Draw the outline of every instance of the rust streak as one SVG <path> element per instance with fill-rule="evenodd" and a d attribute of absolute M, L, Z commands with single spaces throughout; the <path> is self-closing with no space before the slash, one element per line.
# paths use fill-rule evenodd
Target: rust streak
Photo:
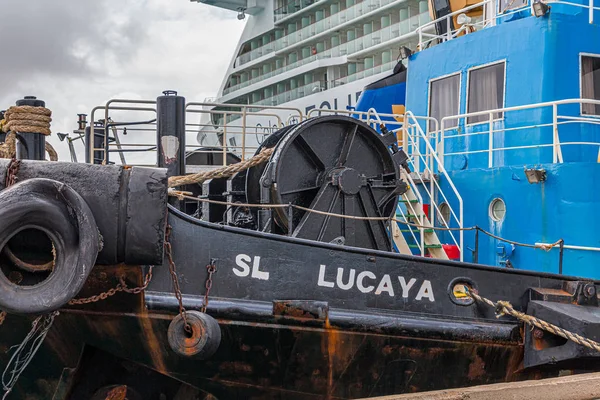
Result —
<path fill-rule="evenodd" d="M 145 338 L 144 343 L 148 350 L 150 356 L 151 356 L 154 366 L 158 371 L 163 373 L 167 373 L 167 369 L 164 363 L 162 352 L 160 347 L 160 343 L 154 332 L 151 319 L 146 316 L 140 316 L 139 321 L 142 329 L 142 334 Z"/>

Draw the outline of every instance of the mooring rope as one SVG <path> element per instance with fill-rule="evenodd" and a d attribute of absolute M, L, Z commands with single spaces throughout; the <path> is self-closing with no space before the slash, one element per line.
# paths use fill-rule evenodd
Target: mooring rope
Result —
<path fill-rule="evenodd" d="M 504 315 L 510 315 L 530 325 L 549 332 L 555 335 L 560 336 L 575 343 L 596 351 L 600 352 L 600 343 L 564 329 L 560 327 L 514 309 L 510 302 L 506 301 L 500 301 L 494 302 L 486 298 L 481 296 L 474 291 L 465 286 L 466 295 L 477 301 L 488 305 L 491 307 L 495 308 L 495 313 L 498 318 Z"/>
<path fill-rule="evenodd" d="M 11 132 L 7 134 L 7 135 L 4 143 L 0 143 L 0 158 L 13 158 L 16 154 L 16 132 Z"/>
<path fill-rule="evenodd" d="M 32 323 L 32 327 L 30 331 L 23 341 L 17 346 L 12 346 L 17 348 L 12 355 L 2 375 L 2 384 L 4 392 L 3 400 L 9 395 L 21 374 L 32 360 L 44 340 L 56 317 L 59 313 L 56 311 L 49 314 L 37 317 Z"/>
<path fill-rule="evenodd" d="M 28 106 L 24 106 L 11 106 L 5 113 L 5 122 L 3 125 L 3 131 L 7 132 L 11 131 L 25 133 L 40 133 L 46 135 L 51 135 L 50 124 L 52 120 L 51 115 L 52 114 L 51 110 L 44 107 L 38 107 Z"/>
<path fill-rule="evenodd" d="M 477 230 L 493 238 L 507 243 L 525 247 L 541 249 L 549 252 L 552 248 L 560 246 L 564 241 L 562 238 L 550 244 L 531 244 L 518 242 L 502 238 L 487 231 L 477 226 L 458 228 L 453 228 L 429 226 L 421 225 L 402 220 L 396 218 L 356 216 L 340 214 L 313 209 L 293 204 L 260 204 L 238 203 L 200 198 L 191 196 L 186 192 L 174 190 L 169 190 L 168 196 L 176 197 L 180 200 L 187 199 L 198 202 L 238 207 L 274 209 L 277 208 L 293 208 L 307 212 L 344 219 L 348 219 L 370 221 L 388 221 L 395 222 L 420 229 L 429 229 L 446 231 L 453 230 L 461 231 Z"/>
<path fill-rule="evenodd" d="M 4 120 L 0 121 L 0 127 L 4 132 L 8 132 L 5 142 L 0 144 L 0 158 L 12 158 L 16 156 L 16 133 L 38 133 L 46 135 L 51 135 L 50 124 L 52 120 L 51 116 L 52 112 L 48 109 L 43 107 L 23 106 L 14 106 L 5 111 Z M 51 143 L 45 142 L 45 150 L 48 154 L 50 161 L 58 161 L 58 155 Z"/>
<path fill-rule="evenodd" d="M 230 177 L 237 173 L 263 163 L 267 161 L 275 149 L 273 148 L 262 149 L 260 153 L 248 159 L 238 163 L 211 170 L 188 175 L 178 176 L 169 177 L 168 187 L 173 187 L 190 184 L 198 184 L 210 179 Z"/>

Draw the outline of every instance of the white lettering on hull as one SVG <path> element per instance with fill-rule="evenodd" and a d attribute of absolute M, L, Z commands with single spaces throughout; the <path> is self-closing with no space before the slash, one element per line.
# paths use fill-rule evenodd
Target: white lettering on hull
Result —
<path fill-rule="evenodd" d="M 399 287 L 394 288 L 393 279 L 389 274 L 384 274 L 380 279 L 376 274 L 371 271 L 366 270 L 362 271 L 357 274 L 355 269 L 350 269 L 346 271 L 344 268 L 337 268 L 336 281 L 328 280 L 327 276 L 327 265 L 321 264 L 319 270 L 317 285 L 321 287 L 332 288 L 338 288 L 346 291 L 355 288 L 362 293 L 373 293 L 376 295 L 381 295 L 385 293 L 391 297 L 395 297 L 397 292 L 403 298 L 413 298 L 417 301 L 422 301 L 427 300 L 431 302 L 435 301 L 432 284 L 430 280 L 422 280 L 419 286 L 419 281 L 415 278 L 408 279 L 402 276 L 398 276 L 398 283 Z M 415 296 L 414 292 L 413 287 L 419 287 Z"/>
<path fill-rule="evenodd" d="M 260 256 L 256 256 L 253 258 L 248 255 L 244 254 L 238 254 L 236 257 L 236 264 L 237 268 L 235 267 L 232 269 L 235 275 L 242 277 L 248 277 L 251 273 L 251 277 L 256 279 L 263 280 L 269 280 L 269 272 L 260 271 Z M 250 266 L 249 262 L 252 262 L 252 269 Z"/>

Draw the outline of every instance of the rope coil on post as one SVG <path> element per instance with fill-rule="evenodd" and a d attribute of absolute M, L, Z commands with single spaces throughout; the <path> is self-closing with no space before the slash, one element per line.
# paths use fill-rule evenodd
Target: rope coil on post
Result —
<path fill-rule="evenodd" d="M 495 311 L 497 318 L 505 315 L 509 315 L 514 317 L 521 321 L 525 322 L 529 325 L 546 331 L 569 340 L 593 350 L 600 352 L 600 343 L 564 329 L 560 327 L 514 309 L 510 302 L 506 301 L 500 301 L 494 302 L 478 294 L 474 291 L 465 286 L 464 289 L 466 295 L 481 303 L 487 304 L 489 306 L 495 308 Z"/>
<path fill-rule="evenodd" d="M 7 132 L 8 134 L 4 143 L 0 143 L 0 158 L 13 158 L 16 154 L 16 133 L 39 133 L 47 136 L 51 134 L 50 128 L 52 111 L 49 108 L 28 106 L 12 106 L 4 114 L 4 120 L 0 122 L 0 127 L 3 132 Z M 45 142 L 45 150 L 48 154 L 50 161 L 58 161 L 58 155 L 51 143 Z"/>
<path fill-rule="evenodd" d="M 40 133 L 46 135 L 51 135 L 50 124 L 52 120 L 51 116 L 52 111 L 44 107 L 38 107 L 28 106 L 24 106 L 11 106 L 5 113 L 5 122 L 3 125 L 3 131 L 7 132 L 11 131 L 16 132 Z"/>

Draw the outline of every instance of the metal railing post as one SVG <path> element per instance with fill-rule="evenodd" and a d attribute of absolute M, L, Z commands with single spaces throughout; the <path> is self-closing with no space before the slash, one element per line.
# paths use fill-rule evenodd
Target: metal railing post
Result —
<path fill-rule="evenodd" d="M 222 165 L 225 166 L 227 165 L 227 112 L 223 112 L 224 118 L 222 144 L 222 159 L 223 157 Z"/>
<path fill-rule="evenodd" d="M 493 113 L 489 113 L 489 134 L 488 155 L 488 168 L 492 168 L 493 164 Z"/>
<path fill-rule="evenodd" d="M 589 0 L 589 23 L 592 24 L 593 24 L 594 20 L 594 0 Z"/>
<path fill-rule="evenodd" d="M 242 109 L 242 150 L 241 161 L 245 161 L 246 141 L 246 118 L 247 108 L 245 105 Z"/>
<path fill-rule="evenodd" d="M 553 144 L 552 148 L 553 152 L 553 163 L 557 163 L 558 157 L 558 153 L 557 149 L 558 143 L 558 129 L 557 112 L 557 108 L 558 108 L 557 104 L 553 104 L 552 108 L 553 112 L 553 120 L 552 124 L 553 128 Z"/>

